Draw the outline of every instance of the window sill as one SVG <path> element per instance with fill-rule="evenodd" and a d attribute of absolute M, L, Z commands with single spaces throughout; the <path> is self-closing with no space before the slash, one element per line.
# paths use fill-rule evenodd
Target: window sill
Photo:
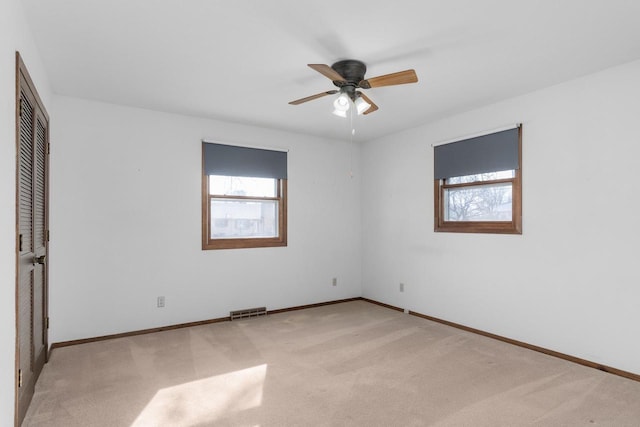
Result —
<path fill-rule="evenodd" d="M 203 243 L 202 249 L 205 250 L 232 249 L 255 248 L 276 247 L 287 246 L 286 238 L 251 238 L 249 239 L 220 239 L 210 240 Z"/>
<path fill-rule="evenodd" d="M 444 222 L 435 226 L 434 231 L 437 232 L 447 232 L 470 233 L 502 234 L 522 234 L 522 229 L 520 224 L 515 224 L 511 221 L 505 222 L 472 222 Z"/>

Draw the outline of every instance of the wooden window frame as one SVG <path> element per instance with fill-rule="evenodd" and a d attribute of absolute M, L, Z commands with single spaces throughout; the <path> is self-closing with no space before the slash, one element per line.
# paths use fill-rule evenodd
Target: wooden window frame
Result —
<path fill-rule="evenodd" d="M 205 174 L 203 169 L 202 176 L 202 250 L 254 248 L 277 247 L 287 246 L 287 179 L 276 179 L 276 187 L 277 189 L 275 197 L 259 197 L 237 196 L 213 195 L 209 194 L 209 176 Z M 270 238 L 225 238 L 217 239 L 211 238 L 210 229 L 211 220 L 210 215 L 211 199 L 223 199 L 225 198 L 236 200 L 241 199 L 245 199 L 248 201 L 278 201 L 278 236 Z"/>
<path fill-rule="evenodd" d="M 434 180 L 434 224 L 434 232 L 441 232 L 481 233 L 502 234 L 522 234 L 522 220 L 521 197 L 522 188 L 521 183 L 521 169 L 516 169 L 514 178 L 510 179 L 502 179 L 483 181 L 461 184 L 446 184 L 444 179 L 438 179 Z M 512 183 L 512 221 L 445 221 L 444 206 L 445 189 L 454 188 L 467 188 L 495 184 Z"/>
<path fill-rule="evenodd" d="M 434 232 L 482 233 L 497 234 L 522 234 L 522 133 L 520 130 L 518 145 L 518 160 L 519 168 L 514 170 L 514 177 L 509 179 L 500 179 L 457 184 L 446 184 L 445 179 L 434 179 Z M 467 188 L 477 186 L 502 183 L 512 183 L 512 217 L 511 221 L 445 221 L 444 208 L 444 197 L 445 189 L 452 188 Z"/>

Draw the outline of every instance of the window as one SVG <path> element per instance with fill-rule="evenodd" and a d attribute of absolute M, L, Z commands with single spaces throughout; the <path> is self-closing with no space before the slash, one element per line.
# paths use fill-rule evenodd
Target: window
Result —
<path fill-rule="evenodd" d="M 436 232 L 456 232 L 510 234 L 521 234 L 521 192 L 521 127 L 434 147 L 434 228 Z"/>
<path fill-rule="evenodd" d="M 287 153 L 285 152 L 209 143 L 204 142 L 203 147 L 203 189 L 202 216 L 203 249 L 223 249 L 286 246 L 287 242 L 287 198 Z"/>

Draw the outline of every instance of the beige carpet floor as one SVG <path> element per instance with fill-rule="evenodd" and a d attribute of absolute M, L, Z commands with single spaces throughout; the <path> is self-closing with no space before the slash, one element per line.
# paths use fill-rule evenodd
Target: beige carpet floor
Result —
<path fill-rule="evenodd" d="M 640 426 L 640 383 L 381 307 L 361 300 L 244 320 L 193 327 L 56 349 L 44 369 L 23 426 L 467 426 Z"/>

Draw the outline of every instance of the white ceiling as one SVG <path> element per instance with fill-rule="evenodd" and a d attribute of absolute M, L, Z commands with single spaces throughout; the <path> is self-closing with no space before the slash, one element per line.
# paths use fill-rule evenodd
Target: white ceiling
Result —
<path fill-rule="evenodd" d="M 331 64 L 340 59 L 359 59 L 368 65 L 367 78 L 414 67 L 420 81 L 416 84 L 369 89 L 366 93 L 381 109 L 372 114 L 355 118 L 356 140 L 365 141 L 486 104 L 528 92 L 640 58 L 640 0 L 352 0 L 312 2 L 301 0 L 23 0 L 32 32 L 41 53 L 54 92 L 63 95 L 343 139 L 349 138 L 349 121 L 333 116 L 330 96 L 296 106 L 288 105 L 289 101 L 335 88 L 330 80 L 306 66 L 309 62 Z"/>

